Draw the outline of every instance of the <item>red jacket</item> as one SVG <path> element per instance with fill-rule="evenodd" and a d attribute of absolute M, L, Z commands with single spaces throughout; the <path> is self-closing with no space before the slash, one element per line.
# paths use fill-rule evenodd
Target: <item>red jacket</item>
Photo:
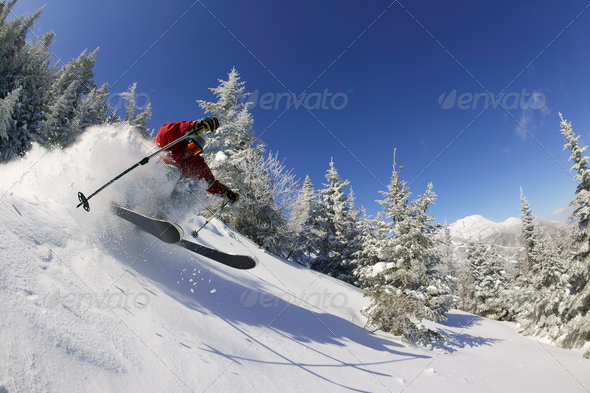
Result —
<path fill-rule="evenodd" d="M 212 194 L 222 194 L 228 188 L 220 182 L 216 180 L 207 164 L 202 156 L 198 155 L 192 155 L 188 158 L 183 158 L 183 155 L 186 151 L 188 142 L 185 140 L 171 147 L 167 153 L 162 153 L 161 160 L 167 164 L 175 165 L 181 172 L 183 176 L 194 179 L 205 179 L 209 185 L 208 192 Z M 159 147 L 163 147 L 183 136 L 194 128 L 194 121 L 180 121 L 182 122 L 168 123 L 164 124 L 159 130 L 156 139 L 156 143 Z"/>

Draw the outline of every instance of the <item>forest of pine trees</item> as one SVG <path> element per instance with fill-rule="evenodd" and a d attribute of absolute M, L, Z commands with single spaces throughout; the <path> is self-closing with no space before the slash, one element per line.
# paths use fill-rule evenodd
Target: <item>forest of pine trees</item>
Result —
<path fill-rule="evenodd" d="M 41 15 L 42 8 L 31 15 L 8 20 L 16 0 L 0 3 L 0 163 L 22 156 L 36 143 L 47 148 L 63 148 L 73 144 L 77 137 L 89 127 L 106 123 L 121 123 L 136 130 L 139 135 L 148 136 L 147 119 L 152 116 L 149 104 L 141 113 L 136 113 L 135 84 L 123 95 L 126 100 L 126 116 L 121 120 L 104 101 L 109 95 L 107 83 L 98 88 L 95 83 L 93 70 L 98 49 L 88 54 L 84 51 L 75 59 L 66 64 L 60 60 L 52 58 L 51 47 L 55 34 L 51 31 L 27 41 L 27 35 Z"/>
<path fill-rule="evenodd" d="M 586 147 L 581 147 L 570 123 L 562 118 L 561 131 L 566 141 L 565 149 L 570 150 L 577 183 L 571 236 L 551 236 L 543 231 L 521 189 L 522 233 L 523 255 L 517 266 L 506 266 L 493 246 L 472 238 L 464 259 L 454 256 L 451 234 L 448 225 L 439 225 L 429 211 L 437 199 L 430 183 L 424 193 L 413 197 L 394 159 L 391 180 L 386 190 L 381 191 L 381 212 L 375 217 L 367 217 L 363 208 L 357 207 L 350 182 L 342 179 L 333 160 L 326 162 L 325 182 L 316 187 L 308 176 L 301 184 L 280 158 L 255 137 L 245 84 L 234 67 L 218 86 L 210 89 L 217 101 L 197 101 L 206 115 L 219 117 L 221 127 L 209 140 L 204 155 L 216 177 L 241 195 L 239 202 L 223 210 L 220 218 L 270 252 L 362 288 L 370 299 L 370 305 L 361 311 L 367 318 L 366 329 L 387 331 L 411 341 L 425 343 L 445 339 L 438 333 L 423 327 L 421 320 L 444 321 L 449 308 L 457 308 L 488 318 L 518 322 L 527 334 L 548 338 L 564 348 L 579 348 L 590 340 L 590 157 L 584 155 Z M 15 0 L 0 5 L 0 163 L 23 156 L 35 143 L 47 148 L 68 148 L 89 126 L 120 123 L 136 131 L 137 136 L 152 138 L 147 121 L 151 115 L 151 105 L 138 112 L 135 83 L 122 95 L 126 104 L 123 118 L 104 101 L 109 95 L 108 85 L 96 86 L 93 69 L 99 51 L 85 52 L 66 64 L 53 58 L 50 49 L 54 36 L 53 31 L 27 41 L 28 33 L 43 10 L 8 21 Z M 217 211 L 221 202 L 215 202 L 210 209 Z"/>
<path fill-rule="evenodd" d="M 449 227 L 438 224 L 429 213 L 436 200 L 432 185 L 414 199 L 394 160 L 391 182 L 379 201 L 382 211 L 375 218 L 366 216 L 364 209 L 356 207 L 350 181 L 342 179 L 333 160 L 329 162 L 322 188 L 316 188 L 308 176 L 300 186 L 291 171 L 286 170 L 277 155 L 266 151 L 266 145 L 254 137 L 252 117 L 248 110 L 247 93 L 237 71 L 232 69 L 225 80 L 212 90 L 218 102 L 198 101 L 205 112 L 222 118 L 220 131 L 210 142 L 207 158 L 215 174 L 227 184 L 243 193 L 245 201 L 223 212 L 222 218 L 270 252 L 362 288 L 372 303 L 361 312 L 367 317 L 366 328 L 373 330 L 382 330 L 401 336 L 409 341 L 426 343 L 445 338 L 421 325 L 420 320 L 444 321 L 449 308 L 458 308 L 484 317 L 520 323 L 527 334 L 547 337 L 565 348 L 578 348 L 590 339 L 590 274 L 586 202 L 590 189 L 590 172 L 587 167 L 588 158 L 583 156 L 584 148 L 580 148 L 569 124 L 562 120 L 562 132 L 567 141 L 566 148 L 571 150 L 579 185 L 572 206 L 580 206 L 574 214 L 576 243 L 572 244 L 567 236 L 549 237 L 537 223 L 529 203 L 521 192 L 523 230 L 522 235 L 523 255 L 517 266 L 506 266 L 494 247 L 473 238 L 464 261 L 455 257 Z"/>
<path fill-rule="evenodd" d="M 589 218 L 590 178 L 589 157 L 584 155 L 586 148 L 578 145 L 579 136 L 574 135 L 572 127 L 561 115 L 561 132 L 567 142 L 563 148 L 571 151 L 572 170 L 577 172 L 573 179 L 578 183 L 575 198 L 570 204 L 575 210 L 571 217 L 572 234 L 564 233 L 552 236 L 545 231 L 533 214 L 532 208 L 521 189 L 522 244 L 524 253 L 511 273 L 499 262 L 497 253 L 493 247 L 475 243 L 470 244 L 465 261 L 461 261 L 458 278 L 456 307 L 489 318 L 516 321 L 527 335 L 548 338 L 554 343 L 565 348 L 580 348 L 590 340 L 590 237 Z M 590 358 L 590 349 L 583 357 Z"/>

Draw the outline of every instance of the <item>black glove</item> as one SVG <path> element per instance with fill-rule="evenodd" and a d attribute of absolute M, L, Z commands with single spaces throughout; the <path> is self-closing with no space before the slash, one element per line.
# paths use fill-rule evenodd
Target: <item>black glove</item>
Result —
<path fill-rule="evenodd" d="M 214 132 L 219 126 L 219 122 L 217 118 L 215 117 L 207 117 L 195 122 L 194 126 L 194 130 L 201 130 L 199 134 L 204 131 L 210 131 Z"/>
<path fill-rule="evenodd" d="M 222 198 L 226 199 L 230 202 L 229 203 L 233 205 L 237 200 L 238 202 L 239 197 L 238 193 L 234 192 L 228 188 L 227 188 L 222 195 Z"/>

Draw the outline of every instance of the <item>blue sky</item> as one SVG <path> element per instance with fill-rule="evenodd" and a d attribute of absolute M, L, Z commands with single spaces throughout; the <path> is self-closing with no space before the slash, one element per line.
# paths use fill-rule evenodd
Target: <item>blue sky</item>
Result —
<path fill-rule="evenodd" d="M 340 94 L 332 106 L 328 95 L 324 109 L 286 108 L 285 100 L 265 111 L 259 102 L 253 110 L 255 132 L 301 178 L 309 175 L 316 188 L 321 188 L 332 157 L 342 178 L 350 180 L 359 204 L 374 216 L 380 207 L 374 202 L 391 178 L 393 149 L 397 147 L 397 161 L 414 195 L 421 194 L 431 181 L 439 198 L 432 211 L 438 220 L 451 222 L 476 213 L 498 222 L 520 214 L 519 187 L 523 189 L 537 217 L 554 220 L 553 212 L 573 200 L 575 187 L 559 126 L 559 111 L 571 122 L 583 145 L 590 142 L 589 73 L 590 11 L 586 2 L 528 1 L 437 2 L 431 1 L 308 1 L 292 2 L 258 1 L 103 1 L 31 0 L 18 2 L 13 11 L 19 15 L 47 5 L 34 31 L 41 34 L 51 29 L 57 34 L 52 51 L 65 62 L 84 51 L 100 47 L 95 70 L 96 84 L 109 83 L 111 93 L 120 93 L 137 81 L 137 92 L 149 97 L 154 112 L 149 126 L 157 129 L 164 122 L 202 118 L 204 114 L 195 100 L 215 100 L 208 88 L 214 87 L 235 66 L 250 92 L 263 94 L 294 93 Z M 469 96 L 503 92 L 508 110 L 484 106 L 485 96 L 474 105 Z M 536 111 L 527 106 L 530 96 L 521 97 L 524 89 L 526 94 L 537 94 L 531 104 L 544 107 Z M 457 102 L 444 101 L 455 90 Z M 315 107 L 316 97 L 308 101 L 308 107 Z M 457 107 L 462 95 L 463 109 Z"/>

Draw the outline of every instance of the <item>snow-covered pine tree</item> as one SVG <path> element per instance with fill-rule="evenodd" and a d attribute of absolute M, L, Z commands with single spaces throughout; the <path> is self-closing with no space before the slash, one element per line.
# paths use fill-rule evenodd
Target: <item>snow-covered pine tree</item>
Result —
<path fill-rule="evenodd" d="M 153 139 L 153 136 L 150 132 L 147 120 L 151 118 L 152 114 L 151 103 L 149 103 L 145 106 L 142 111 L 136 114 L 137 110 L 142 108 L 138 107 L 136 92 L 137 83 L 133 83 L 126 92 L 120 94 L 125 102 L 125 115 L 124 122 L 128 123 L 135 130 L 137 130 L 142 137 L 148 139 Z"/>
<path fill-rule="evenodd" d="M 77 130 L 72 122 L 78 101 L 75 93 L 77 81 L 73 81 L 65 90 L 58 93 L 50 94 L 53 98 L 52 102 L 49 106 L 48 113 L 48 117 L 44 124 L 47 128 L 47 133 L 49 145 L 54 146 L 64 147 L 72 143 L 78 134 Z"/>
<path fill-rule="evenodd" d="M 483 260 L 483 265 L 480 266 L 481 281 L 476 282 L 476 290 L 475 294 L 477 301 L 477 306 L 476 313 L 487 318 L 501 320 L 506 319 L 509 315 L 508 306 L 502 302 L 501 295 L 506 288 L 507 282 L 502 265 L 501 259 L 493 245 L 486 249 Z"/>
<path fill-rule="evenodd" d="M 317 210 L 317 196 L 313 185 L 308 175 L 306 177 L 300 190 L 291 215 L 290 221 L 294 229 L 298 231 L 303 231 L 306 224 L 315 210 Z"/>
<path fill-rule="evenodd" d="M 426 192 L 418 196 L 411 204 L 411 221 L 413 225 L 407 233 L 402 227 L 405 240 L 400 239 L 405 245 L 403 249 L 408 251 L 406 258 L 410 257 L 412 260 L 410 264 L 413 277 L 419 277 L 420 286 L 414 281 L 415 288 L 419 288 L 426 293 L 427 318 L 433 320 L 446 321 L 445 313 L 449 310 L 451 300 L 449 280 L 439 272 L 439 267 L 442 263 L 442 258 L 435 244 L 435 235 L 441 228 L 440 224 L 434 223 L 435 218 L 429 215 L 431 206 L 435 204 L 436 194 L 432 191 L 433 185 L 429 182 Z M 410 245 L 410 250 L 406 249 L 407 245 Z"/>
<path fill-rule="evenodd" d="M 93 69 L 98 48 L 87 56 L 86 51 L 82 52 L 79 57 L 66 64 L 55 74 L 53 82 L 49 91 L 50 103 L 45 124 L 50 146 L 65 147 L 71 145 L 84 130 L 79 121 L 75 122 L 76 118 L 80 119 L 84 114 L 80 112 L 82 104 L 86 96 L 96 89 Z M 101 106 L 106 105 L 101 102 Z"/>
<path fill-rule="evenodd" d="M 240 192 L 244 187 L 248 174 L 242 168 L 246 162 L 257 163 L 264 161 L 265 149 L 264 144 L 254 136 L 253 126 L 254 120 L 248 110 L 248 105 L 243 103 L 244 99 L 250 94 L 245 92 L 245 82 L 240 82 L 240 78 L 236 68 L 231 69 L 227 81 L 219 80 L 219 86 L 210 89 L 217 98 L 217 102 L 209 102 L 202 100 L 197 101 L 206 114 L 217 117 L 220 123 L 220 127 L 216 131 L 214 135 L 210 134 L 205 151 L 203 155 L 217 179 L 229 188 Z M 226 210 L 222 217 L 227 222 L 235 221 L 241 214 L 248 214 L 240 210 L 238 205 Z M 247 216 L 242 218 L 247 221 Z"/>
<path fill-rule="evenodd" d="M 117 108 L 114 108 L 111 113 L 109 108 L 108 107 L 108 111 L 105 115 L 106 118 L 105 123 L 111 125 L 116 125 L 120 124 L 122 120 L 121 119 L 118 114 Z"/>
<path fill-rule="evenodd" d="M 12 118 L 12 114 L 17 103 L 22 89 L 20 87 L 13 91 L 14 92 L 9 92 L 0 102 L 0 140 L 9 138 L 8 131 L 11 130 L 14 125 L 14 121 Z"/>
<path fill-rule="evenodd" d="M 530 205 L 523 193 L 522 188 L 520 188 L 521 214 L 523 224 L 522 233 L 522 238 L 525 249 L 525 263 L 520 269 L 523 274 L 526 274 L 529 270 L 534 261 L 532 260 L 536 243 L 534 219 Z"/>
<path fill-rule="evenodd" d="M 381 191 L 384 199 L 378 202 L 383 206 L 385 218 L 389 220 L 389 235 L 383 239 L 379 256 L 382 261 L 373 266 L 364 268 L 364 276 L 373 275 L 372 286 L 365 288 L 365 295 L 373 298 L 370 306 L 361 311 L 368 318 L 367 327 L 373 330 L 381 329 L 414 341 L 418 340 L 424 343 L 433 339 L 443 339 L 439 333 L 418 326 L 415 322 L 425 318 L 436 321 L 446 321 L 445 313 L 449 307 L 448 287 L 445 279 L 438 275 L 436 268 L 440 261 L 440 255 L 434 244 L 433 236 L 440 226 L 434 222 L 434 217 L 429 215 L 429 207 L 434 204 L 436 197 L 430 183 L 426 192 L 413 201 L 409 201 L 411 194 L 405 182 L 400 180 L 394 157 L 392 179 L 387 191 Z"/>
<path fill-rule="evenodd" d="M 94 89 L 87 94 L 77 106 L 73 121 L 80 130 L 85 130 L 90 126 L 102 124 L 106 122 L 105 118 L 108 114 L 109 108 L 104 101 L 109 95 L 108 86 L 107 82 L 97 89 Z"/>
<path fill-rule="evenodd" d="M 347 259 L 352 263 L 352 255 L 360 249 L 360 234 L 358 226 L 358 222 L 360 218 L 365 212 L 364 208 L 356 208 L 356 198 L 352 187 L 351 185 L 348 197 L 349 209 L 347 224 L 345 228 L 344 236 L 348 245 L 348 249 L 346 253 Z"/>
<path fill-rule="evenodd" d="M 219 86 L 210 89 L 217 98 L 217 102 L 209 102 L 202 100 L 197 100 L 201 108 L 204 109 L 205 113 L 218 118 L 220 126 L 214 135 L 210 135 L 207 146 L 208 151 L 204 154 L 206 159 L 213 158 L 220 150 L 229 158 L 228 163 L 232 162 L 233 154 L 261 143 L 254 135 L 252 128 L 253 123 L 253 119 L 248 109 L 250 103 L 246 100 L 250 93 L 245 93 L 245 82 L 240 82 L 240 76 L 234 66 L 228 75 L 228 81 L 219 80 Z"/>
<path fill-rule="evenodd" d="M 33 142 L 45 143 L 46 139 L 45 130 L 43 125 L 48 104 L 48 96 L 47 92 L 52 83 L 53 69 L 48 66 L 51 56 L 49 49 L 55 34 L 51 31 L 43 35 L 41 39 L 27 42 L 26 38 L 27 34 L 41 14 L 42 9 L 37 10 L 33 14 L 16 18 L 9 21 L 15 1 L 0 3 L 0 60 L 0 100 L 5 100 L 10 93 L 12 97 L 4 103 L 5 107 L 12 103 L 10 119 L 5 116 L 8 112 L 4 111 L 4 130 L 3 135 L 0 139 L 0 162 L 21 156 L 30 148 Z M 15 93 L 20 88 L 17 100 Z"/>
<path fill-rule="evenodd" d="M 531 302 L 531 298 L 534 294 L 533 291 L 532 278 L 535 273 L 533 271 L 538 262 L 535 258 L 538 256 L 537 241 L 538 233 L 538 229 L 535 224 L 535 220 L 529 203 L 525 197 L 522 188 L 520 190 L 521 214 L 523 225 L 521 233 L 524 247 L 524 253 L 518 259 L 518 263 L 509 285 L 504 293 L 501 294 L 501 301 L 508 306 L 510 314 L 510 319 L 518 319 L 523 310 L 527 310 L 534 306 Z"/>
<path fill-rule="evenodd" d="M 460 308 L 465 311 L 473 313 L 477 312 L 476 286 L 483 279 L 480 267 L 484 264 L 486 248 L 483 244 L 470 240 L 465 255 L 465 261 L 462 265 L 461 284 L 460 293 L 461 297 Z"/>
<path fill-rule="evenodd" d="M 506 278 L 504 277 L 500 259 L 494 247 L 485 245 L 480 243 L 470 242 L 466 255 L 467 260 L 465 265 L 466 273 L 469 277 L 463 279 L 465 287 L 462 290 L 463 298 L 460 303 L 463 310 L 469 312 L 492 319 L 500 319 L 505 318 L 508 314 L 508 307 L 503 304 L 500 296 L 506 287 Z"/>
<path fill-rule="evenodd" d="M 214 135 L 210 135 L 204 156 L 217 179 L 231 189 L 240 193 L 240 202 L 226 208 L 221 217 L 260 245 L 275 253 L 281 254 L 281 249 L 289 250 L 293 234 L 286 221 L 297 195 L 296 183 L 293 176 L 278 159 L 278 154 L 265 156 L 265 145 L 254 136 L 252 115 L 248 111 L 249 103 L 244 102 L 249 93 L 245 93 L 245 82 L 240 82 L 239 74 L 234 67 L 228 75 L 228 81 L 219 80 L 219 86 L 210 89 L 217 98 L 218 102 L 197 101 L 207 115 L 216 116 L 221 124 Z"/>
<path fill-rule="evenodd" d="M 590 169 L 588 165 L 590 157 L 584 155 L 587 147 L 579 147 L 579 136 L 575 136 L 571 124 L 566 121 L 560 113 L 561 120 L 560 125 L 562 134 L 566 140 L 565 148 L 571 151 L 570 160 L 574 162 L 572 169 L 578 171 L 574 178 L 578 185 L 575 192 L 576 196 L 570 205 L 577 207 L 569 218 L 575 221 L 573 234 L 576 239 L 577 252 L 571 263 L 569 274 L 569 285 L 571 285 L 571 295 L 562 306 L 565 325 L 563 329 L 564 333 L 558 342 L 565 347 L 572 348 L 582 346 L 585 342 L 590 341 L 590 203 Z"/>
<path fill-rule="evenodd" d="M 469 241 L 464 261 L 460 262 L 459 267 L 457 281 L 457 299 L 455 303 L 455 307 L 461 310 L 469 312 L 474 312 L 475 308 L 474 291 L 475 283 L 475 279 L 471 272 L 471 267 L 469 261 L 470 257 L 469 253 L 480 252 L 474 249 L 475 243 L 471 240 Z"/>
<path fill-rule="evenodd" d="M 442 244 L 443 247 L 442 252 L 443 264 L 445 273 L 452 277 L 456 277 L 456 267 L 454 261 L 454 255 L 453 246 L 450 228 L 446 221 L 443 223 L 442 230 L 443 241 Z"/>
<path fill-rule="evenodd" d="M 108 94 L 106 86 L 97 90 L 93 80 L 93 68 L 98 49 L 87 55 L 85 51 L 78 57 L 58 70 L 59 62 L 50 67 L 51 54 L 49 48 L 55 35 L 51 30 L 39 40 L 35 39 L 27 43 L 27 33 L 41 14 L 42 8 L 29 16 L 7 20 L 16 1 L 0 3 L 0 90 L 0 100 L 4 100 L 2 134 L 0 138 L 0 161 L 23 155 L 31 146 L 34 141 L 46 147 L 55 146 L 64 147 L 72 143 L 87 126 L 102 123 L 106 114 L 106 106 L 103 101 Z M 13 107 L 8 110 L 9 103 Z"/>
<path fill-rule="evenodd" d="M 516 313 L 515 319 L 526 329 L 528 333 L 543 337 L 546 336 L 555 341 L 564 333 L 564 322 L 562 317 L 563 307 L 567 304 L 571 289 L 567 281 L 567 262 L 563 257 L 567 255 L 566 246 L 558 237 L 552 238 L 546 233 L 535 230 L 535 246 L 531 251 L 533 263 L 530 268 L 529 285 L 523 289 L 524 295 L 518 296 L 520 298 L 526 297 L 526 301 L 522 301 Z"/>
<path fill-rule="evenodd" d="M 317 243 L 318 247 L 318 254 L 311 264 L 312 268 L 329 275 L 348 281 L 352 279 L 351 255 L 359 249 L 355 239 L 354 228 L 358 214 L 357 209 L 351 209 L 349 198 L 344 191 L 351 182 L 341 180 L 332 160 L 325 176 L 328 182 L 323 184 L 325 188 L 319 191 L 319 205 L 321 212 L 319 216 L 322 233 Z"/>
<path fill-rule="evenodd" d="M 438 267 L 438 270 L 441 275 L 445 277 L 448 283 L 453 305 L 457 300 L 458 270 L 456 264 L 450 228 L 446 221 L 442 225 L 441 238 L 437 241 L 441 256 L 441 263 Z"/>
<path fill-rule="evenodd" d="M 290 257 L 294 260 L 309 267 L 311 260 L 317 256 L 318 241 L 321 233 L 321 221 L 319 218 L 321 211 L 318 204 L 318 198 L 310 178 L 306 176 L 291 213 L 289 224 L 293 233 L 295 234 L 288 259 Z"/>
<path fill-rule="evenodd" d="M 297 195 L 297 182 L 291 170 L 287 170 L 282 162 L 278 158 L 278 153 L 269 155 L 265 158 L 258 155 L 255 149 L 249 149 L 242 152 L 243 159 L 235 162 L 236 169 L 245 176 L 241 179 L 243 183 L 239 185 L 240 198 L 237 213 L 230 222 L 236 229 L 253 240 L 258 245 L 279 256 L 284 256 L 283 252 L 292 242 L 292 233 L 288 225 L 287 217 L 291 211 Z"/>
<path fill-rule="evenodd" d="M 388 230 L 388 225 L 383 221 L 381 217 L 373 218 L 367 217 L 366 213 L 360 221 L 358 229 L 359 235 L 359 250 L 352 255 L 354 259 L 353 264 L 355 267 L 353 271 L 353 275 L 356 279 L 355 284 L 362 288 L 369 288 L 374 286 L 376 277 L 373 273 L 373 267 L 383 260 L 382 247 L 387 236 Z"/>

